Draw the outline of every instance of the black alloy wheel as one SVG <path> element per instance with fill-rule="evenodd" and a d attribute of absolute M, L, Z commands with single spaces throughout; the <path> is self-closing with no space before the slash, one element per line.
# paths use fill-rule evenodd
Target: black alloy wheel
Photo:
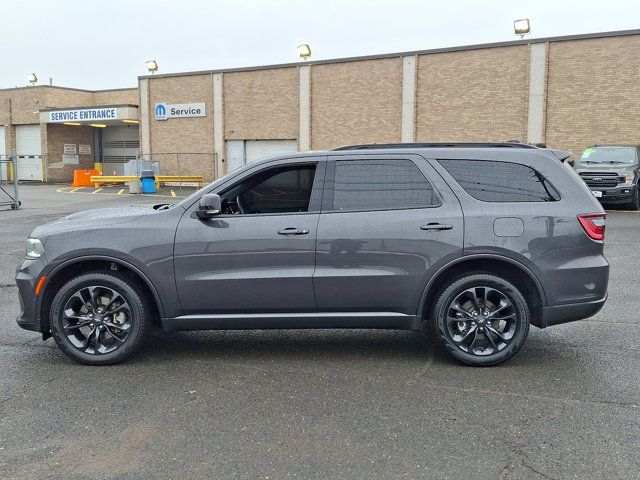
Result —
<path fill-rule="evenodd" d="M 479 366 L 496 365 L 512 357 L 523 345 L 529 332 L 530 316 L 527 301 L 518 289 L 506 279 L 490 274 L 479 273 L 457 279 L 440 293 L 433 309 L 432 320 L 435 330 L 446 350 L 459 360 L 470 365 Z"/>
<path fill-rule="evenodd" d="M 123 345 L 126 341 L 132 326 L 131 309 L 125 298 L 110 287 L 97 285 L 83 287 L 74 293 L 66 303 L 62 315 L 62 326 L 67 338 L 77 349 L 89 354 L 98 355 L 112 352 Z"/>
<path fill-rule="evenodd" d="M 490 355 L 504 349 L 513 339 L 517 325 L 515 308 L 506 295 L 492 287 L 482 285 L 470 288 L 462 292 L 449 303 L 447 315 L 447 332 L 458 348 L 467 353 L 475 355 Z"/>
<path fill-rule="evenodd" d="M 149 305 L 149 300 L 140 286 L 119 273 L 91 272 L 72 279 L 61 287 L 54 298 L 50 312 L 50 323 L 52 334 L 57 344 L 66 355 L 81 363 L 92 365 L 105 365 L 118 363 L 137 351 L 148 335 L 152 322 Z"/>

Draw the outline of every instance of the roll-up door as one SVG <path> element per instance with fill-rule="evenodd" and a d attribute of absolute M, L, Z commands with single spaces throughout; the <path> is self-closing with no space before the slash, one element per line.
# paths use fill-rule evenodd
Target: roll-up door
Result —
<path fill-rule="evenodd" d="M 31 180 L 44 181 L 43 176 L 41 150 L 41 128 L 39 124 L 34 125 L 20 125 L 16 126 L 17 176 L 18 180 Z"/>
<path fill-rule="evenodd" d="M 103 173 L 110 176 L 114 171 L 118 175 L 124 175 L 124 164 L 130 160 L 134 160 L 138 154 L 140 147 L 138 126 L 116 126 L 104 128 L 102 134 Z"/>
<path fill-rule="evenodd" d="M 5 141 L 5 127 L 0 125 L 0 156 L 5 159 L 4 155 L 7 155 L 5 150 L 6 146 Z M 0 181 L 7 180 L 7 163 L 0 163 Z"/>
<path fill-rule="evenodd" d="M 246 163 L 250 163 L 259 159 L 276 155 L 297 152 L 297 140 L 246 140 L 245 147 L 245 153 Z"/>

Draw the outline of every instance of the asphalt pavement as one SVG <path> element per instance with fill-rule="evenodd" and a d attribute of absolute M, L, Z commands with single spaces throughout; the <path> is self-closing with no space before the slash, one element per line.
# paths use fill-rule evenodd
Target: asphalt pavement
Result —
<path fill-rule="evenodd" d="M 443 353 L 434 341 L 416 332 L 353 330 L 268 331 L 156 333 L 142 352 L 123 364 L 111 367 L 88 367 L 75 364 L 58 350 L 51 338 L 43 343 L 38 334 L 21 330 L 14 322 L 19 307 L 13 272 L 23 256 L 25 239 L 35 226 L 75 211 L 106 206 L 170 201 L 171 192 L 160 199 L 114 192 L 73 192 L 54 186 L 23 186 L 23 209 L 0 211 L 0 479 L 227 479 L 405 479 L 424 478 L 453 479 L 559 479 L 640 478 L 640 252 L 640 214 L 618 211 L 608 213 L 606 254 L 611 264 L 610 297 L 602 311 L 590 320 L 539 330 L 534 328 L 518 357 L 498 367 L 478 369 L 462 366 Z"/>

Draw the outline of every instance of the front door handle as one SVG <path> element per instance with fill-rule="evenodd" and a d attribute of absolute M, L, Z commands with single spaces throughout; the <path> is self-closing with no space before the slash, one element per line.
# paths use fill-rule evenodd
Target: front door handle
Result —
<path fill-rule="evenodd" d="M 453 225 L 449 224 L 442 224 L 434 222 L 432 223 L 428 223 L 430 224 L 420 226 L 420 230 L 432 231 L 449 230 L 453 229 Z"/>
<path fill-rule="evenodd" d="M 305 235 L 309 234 L 309 230 L 307 229 L 301 229 L 294 227 L 289 227 L 281 229 L 278 232 L 279 235 Z"/>

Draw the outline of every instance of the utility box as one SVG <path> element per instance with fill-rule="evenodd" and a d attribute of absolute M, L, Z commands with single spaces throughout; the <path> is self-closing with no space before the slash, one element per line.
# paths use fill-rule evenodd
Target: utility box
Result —
<path fill-rule="evenodd" d="M 137 179 L 128 182 L 129 192 L 129 193 L 133 194 L 137 194 L 140 193 L 140 181 L 141 180 Z"/>

